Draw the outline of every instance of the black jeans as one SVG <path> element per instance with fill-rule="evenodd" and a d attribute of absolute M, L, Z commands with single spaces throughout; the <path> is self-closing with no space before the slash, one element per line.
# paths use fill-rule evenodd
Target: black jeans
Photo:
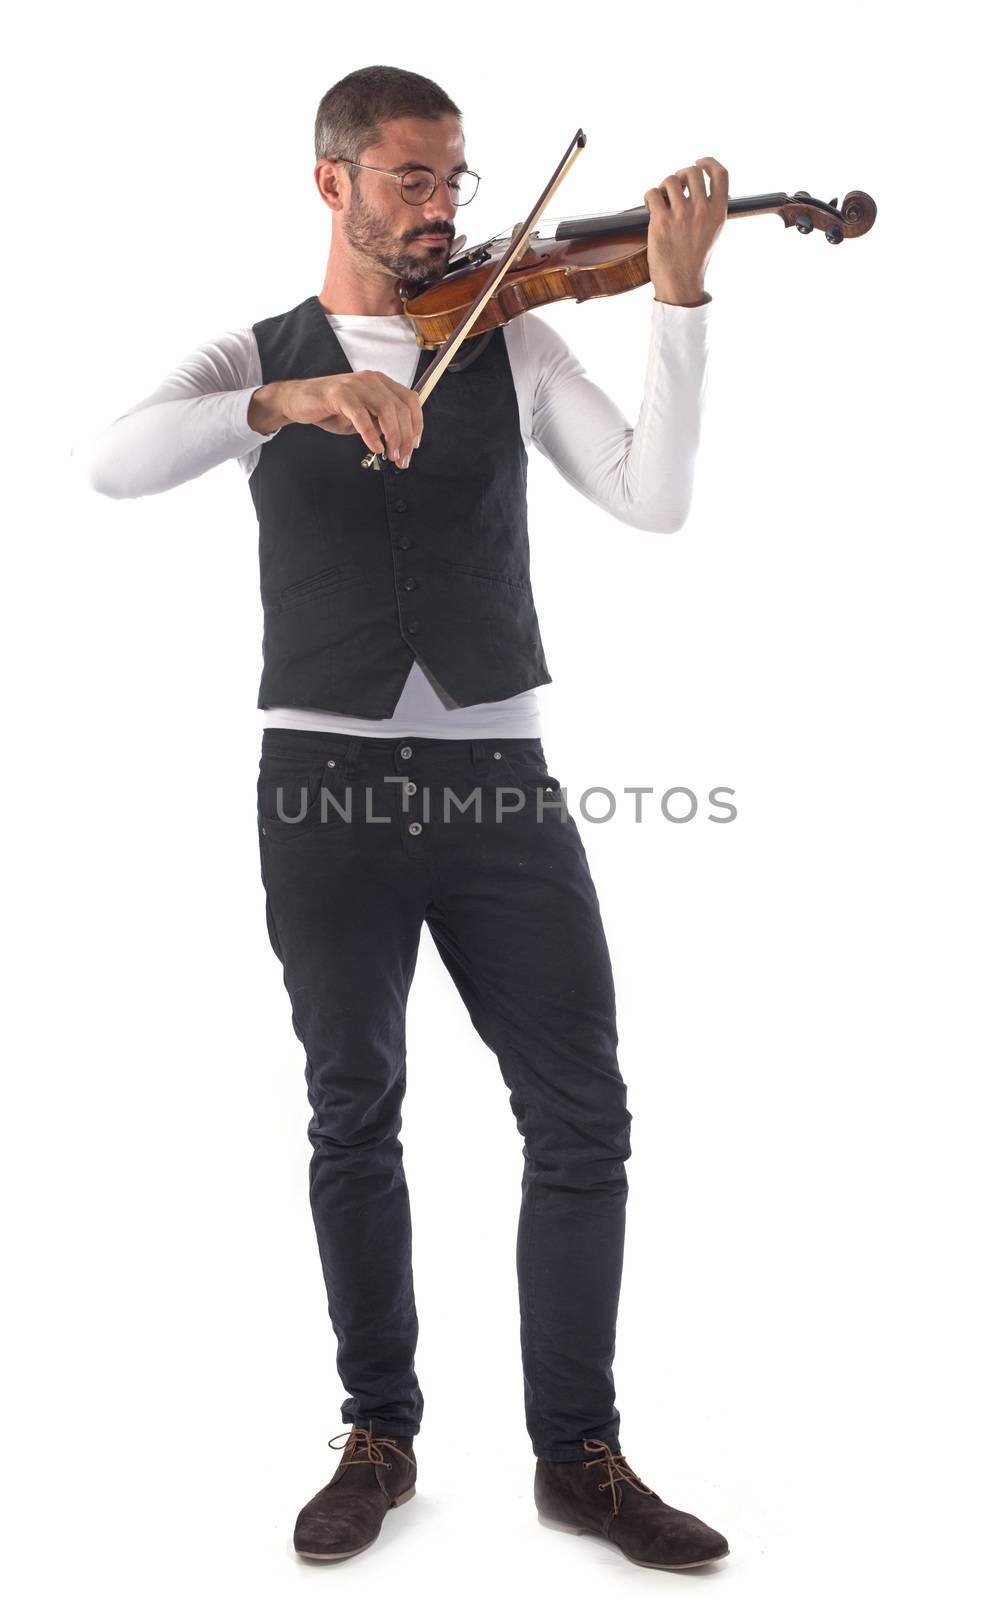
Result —
<path fill-rule="evenodd" d="M 538 740 L 381 739 L 266 728 L 258 788 L 258 826 L 269 938 L 283 968 L 296 1034 L 305 1047 L 311 1146 L 309 1192 L 343 1386 L 342 1420 L 398 1436 L 418 1434 L 424 1406 L 414 1366 L 418 1324 L 413 1291 L 410 1208 L 399 1136 L 406 1081 L 405 1011 L 424 922 L 482 1038 L 497 1057 L 523 1143 L 524 1169 L 516 1251 L 526 1423 L 535 1455 L 554 1460 L 582 1459 L 582 1438 L 598 1438 L 620 1449 L 612 1367 L 623 1260 L 631 1115 L 619 1066 L 612 970 L 598 903 L 581 837 Z M 475 1195 L 465 1205 L 491 1204 L 491 1197 Z"/>

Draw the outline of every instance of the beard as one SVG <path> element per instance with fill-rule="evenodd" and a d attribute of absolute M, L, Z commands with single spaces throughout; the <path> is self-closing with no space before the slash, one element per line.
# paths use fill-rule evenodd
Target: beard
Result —
<path fill-rule="evenodd" d="M 344 236 L 350 247 L 377 263 L 414 293 L 439 281 L 445 275 L 454 229 L 433 225 L 423 228 L 420 224 L 403 238 L 395 233 L 379 214 L 371 209 L 358 193 L 354 193 L 353 205 L 347 214 L 344 226 Z M 447 249 L 435 249 L 416 241 L 414 235 L 420 232 L 438 234 L 447 241 Z"/>

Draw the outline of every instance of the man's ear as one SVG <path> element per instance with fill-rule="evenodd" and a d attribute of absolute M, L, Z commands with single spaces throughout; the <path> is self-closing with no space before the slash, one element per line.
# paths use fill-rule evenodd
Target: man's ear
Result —
<path fill-rule="evenodd" d="M 315 166 L 314 174 L 315 182 L 322 199 L 331 211 L 346 210 L 346 201 L 351 189 L 350 178 L 337 168 L 333 177 L 330 171 L 327 179 L 329 190 L 333 187 L 337 190 L 334 198 L 322 185 L 322 163 L 318 162 Z M 335 167 L 335 163 L 329 163 L 330 167 Z"/>

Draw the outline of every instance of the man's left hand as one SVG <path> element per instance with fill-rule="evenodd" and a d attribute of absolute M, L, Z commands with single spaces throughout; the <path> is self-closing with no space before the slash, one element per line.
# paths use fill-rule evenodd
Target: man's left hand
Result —
<path fill-rule="evenodd" d="M 728 171 L 716 159 L 708 157 L 665 178 L 662 184 L 647 191 L 644 198 L 650 217 L 647 238 L 647 259 L 656 300 L 690 307 L 705 302 L 704 274 L 711 251 L 726 219 L 728 198 Z M 704 173 L 708 172 L 710 193 L 706 193 Z"/>

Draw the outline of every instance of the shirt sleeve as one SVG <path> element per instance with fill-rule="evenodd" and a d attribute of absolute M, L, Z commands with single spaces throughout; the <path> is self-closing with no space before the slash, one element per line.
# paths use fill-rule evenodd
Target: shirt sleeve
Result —
<path fill-rule="evenodd" d="M 225 460 L 240 459 L 248 475 L 257 463 L 259 448 L 276 436 L 258 433 L 249 426 L 246 416 L 252 395 L 262 383 L 260 357 L 252 329 L 230 332 L 197 348 L 164 377 L 160 385 L 76 452 L 90 488 L 112 498 L 133 498 L 162 492 L 199 476 Z"/>
<path fill-rule="evenodd" d="M 681 530 L 689 514 L 706 387 L 710 295 L 699 306 L 684 307 L 653 300 L 644 393 L 634 429 L 611 398 L 589 379 L 583 367 L 551 324 L 531 312 L 518 320 L 525 327 L 527 360 L 534 375 L 532 442 L 581 494 L 626 524 L 644 530 L 669 533 Z"/>

